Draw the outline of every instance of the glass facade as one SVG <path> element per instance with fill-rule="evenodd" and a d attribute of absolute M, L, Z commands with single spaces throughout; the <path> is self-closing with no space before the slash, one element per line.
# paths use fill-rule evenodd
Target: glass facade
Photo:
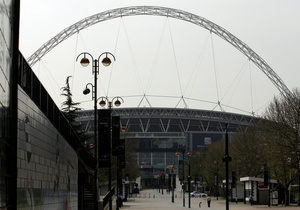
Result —
<path fill-rule="evenodd" d="M 192 151 L 199 151 L 201 148 L 209 146 L 212 142 L 218 141 L 226 138 L 224 132 L 203 132 L 201 133 L 191 133 L 189 136 L 191 144 L 191 146 L 190 147 Z"/>
<path fill-rule="evenodd" d="M 138 153 L 138 165 L 140 166 L 142 175 L 152 176 L 161 174 L 166 172 L 168 166 L 173 165 L 178 165 L 179 158 L 175 155 L 178 150 L 186 149 L 187 141 L 187 136 L 183 133 L 169 133 L 166 137 L 162 132 L 158 138 L 159 133 L 148 133 L 148 135 L 145 135 L 143 139 L 138 133 L 134 138 L 137 138 L 139 143 L 137 151 Z"/>
<path fill-rule="evenodd" d="M 175 137 L 170 136 L 169 138 L 165 138 L 159 137 L 161 138 L 154 138 L 156 137 L 150 138 L 148 137 L 144 139 L 139 139 L 139 150 L 141 150 L 146 151 L 144 150 L 159 151 L 170 150 L 175 151 L 179 149 L 180 148 L 185 148 L 186 140 L 185 142 L 185 137 L 181 138 L 183 139 L 179 139 Z"/>
<path fill-rule="evenodd" d="M 16 209 L 16 203 L 15 189 L 16 183 L 16 140 L 16 105 L 17 101 L 16 90 L 17 85 L 16 81 L 15 72 L 17 72 L 17 64 L 18 44 L 19 18 L 19 1 L 15 0 L 0 0 L 0 209 Z"/>

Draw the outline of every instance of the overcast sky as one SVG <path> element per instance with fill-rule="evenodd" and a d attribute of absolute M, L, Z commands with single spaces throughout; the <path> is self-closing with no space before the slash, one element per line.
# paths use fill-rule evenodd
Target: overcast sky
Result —
<path fill-rule="evenodd" d="M 71 83 L 74 102 L 80 102 L 83 109 L 93 109 L 93 104 L 90 96 L 83 96 L 82 91 L 87 83 L 93 83 L 93 77 L 90 67 L 83 68 L 75 59 L 82 52 L 90 52 L 96 59 L 103 51 L 108 51 L 114 54 L 116 59 L 112 66 L 107 68 L 100 66 L 98 97 L 103 96 L 115 97 L 120 96 L 124 99 L 126 107 L 149 106 L 184 107 L 213 110 L 222 110 L 241 113 L 238 109 L 261 114 L 270 100 L 279 93 L 268 77 L 235 48 L 222 39 L 202 28 L 193 24 L 175 19 L 155 16 L 132 16 L 102 22 L 79 32 L 60 44 L 34 65 L 33 69 L 58 105 L 65 99 L 60 95 L 67 76 L 72 76 Z M 207 19 L 224 28 L 245 43 L 269 64 L 274 71 L 284 82 L 289 89 L 299 88 L 300 68 L 299 56 L 300 52 L 300 1 L 296 0 L 147 0 L 110 0 L 106 1 L 98 0 L 21 0 L 20 50 L 26 59 L 46 42 L 64 29 L 82 19 L 107 10 L 131 6 L 161 6 L 182 10 Z M 218 100 L 223 106 L 217 106 Z M 180 97 L 185 98 L 186 105 Z M 144 94 L 149 95 L 143 99 Z"/>

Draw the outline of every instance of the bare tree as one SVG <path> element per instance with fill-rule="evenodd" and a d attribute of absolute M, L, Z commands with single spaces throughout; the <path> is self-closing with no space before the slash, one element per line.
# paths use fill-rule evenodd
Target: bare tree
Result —
<path fill-rule="evenodd" d="M 139 175 L 140 177 L 140 170 L 137 161 L 136 151 L 138 144 L 138 140 L 136 139 L 131 139 L 130 137 L 126 137 L 128 138 L 125 138 L 125 158 L 126 166 L 124 170 L 124 174 L 128 174 L 131 180 L 135 180 Z"/>
<path fill-rule="evenodd" d="M 288 191 L 290 183 L 297 182 L 299 187 L 300 175 L 300 167 L 299 169 L 300 161 L 300 92 L 296 89 L 290 95 L 283 97 L 275 98 L 267 109 L 265 115 L 265 120 L 261 127 L 262 131 L 264 134 L 263 142 L 268 145 L 269 158 L 269 168 L 273 169 L 274 174 L 284 187 L 286 192 L 285 195 L 285 204 L 289 206 Z M 300 194 L 300 186 L 298 189 L 298 197 Z M 298 198 L 298 206 L 300 199 Z"/>
<path fill-rule="evenodd" d="M 232 159 L 233 160 L 232 165 L 234 166 L 237 173 L 240 177 L 245 176 L 260 176 L 263 172 L 263 165 L 267 162 L 266 157 L 266 145 L 261 144 L 260 140 L 261 138 L 261 133 L 257 127 L 254 124 L 253 127 L 250 127 L 246 130 L 235 135 L 232 142 L 230 146 Z"/>
<path fill-rule="evenodd" d="M 204 190 L 209 191 L 213 191 L 216 196 L 218 193 L 218 184 L 221 183 L 225 176 L 225 166 L 222 161 L 222 157 L 224 156 L 224 145 L 225 145 L 224 141 L 220 140 L 218 141 L 212 142 L 212 144 L 205 148 L 201 149 L 201 150 L 198 154 L 194 154 L 189 160 L 191 165 L 191 176 L 193 177 L 201 175 L 203 183 L 206 189 Z M 185 168 L 185 174 L 188 174 L 187 165 L 186 163 Z M 218 177 L 218 183 L 215 183 L 216 179 L 215 180 L 216 173 Z"/>

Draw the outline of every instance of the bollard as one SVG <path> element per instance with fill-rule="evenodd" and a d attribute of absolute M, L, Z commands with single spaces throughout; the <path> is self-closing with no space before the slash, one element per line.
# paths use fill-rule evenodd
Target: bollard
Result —
<path fill-rule="evenodd" d="M 155 198 L 155 195 L 153 195 L 153 198 Z"/>
<path fill-rule="evenodd" d="M 177 198 L 177 194 L 176 193 L 175 198 Z"/>
<path fill-rule="evenodd" d="M 150 199 L 151 195 L 149 192 L 149 197 Z"/>

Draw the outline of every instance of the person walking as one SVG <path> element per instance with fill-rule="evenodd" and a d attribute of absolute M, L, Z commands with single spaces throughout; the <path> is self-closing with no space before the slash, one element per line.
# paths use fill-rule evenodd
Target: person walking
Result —
<path fill-rule="evenodd" d="M 250 195 L 249 198 L 249 202 L 252 207 L 253 201 L 253 195 Z"/>
<path fill-rule="evenodd" d="M 211 199 L 211 197 L 209 195 L 207 198 L 207 203 L 208 207 L 210 207 Z"/>

